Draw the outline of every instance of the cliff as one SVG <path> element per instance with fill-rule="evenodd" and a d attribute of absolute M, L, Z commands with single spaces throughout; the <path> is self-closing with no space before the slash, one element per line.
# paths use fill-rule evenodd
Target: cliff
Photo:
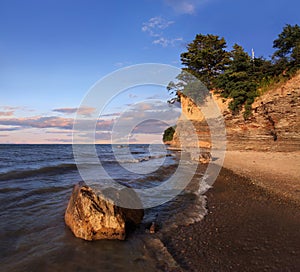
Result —
<path fill-rule="evenodd" d="M 203 114 L 196 104 L 189 98 L 181 93 L 180 99 L 182 111 L 181 115 L 177 122 L 176 127 L 175 134 L 174 132 L 173 140 L 170 142 L 171 146 L 177 147 L 181 147 L 180 138 L 185 140 L 184 146 L 189 147 L 193 147 L 195 144 L 195 137 L 192 137 L 195 132 L 199 140 L 197 141 L 199 148 L 210 148 L 211 144 L 210 143 L 210 134 L 208 126 L 205 118 Z M 194 128 L 194 132 L 191 131 L 191 127 L 190 122 Z"/>
<path fill-rule="evenodd" d="M 228 109 L 228 105 L 229 101 L 222 98 L 218 94 L 211 93 L 211 96 L 218 105 L 224 119 L 226 127 L 227 145 L 227 150 L 246 150 L 269 151 L 294 151 L 300 149 L 300 73 L 285 83 L 271 89 L 256 99 L 252 106 L 253 110 L 252 115 L 248 120 L 244 120 L 242 112 L 234 116 Z M 198 147 L 210 148 L 211 144 L 210 137 L 210 131 L 201 109 L 192 100 L 182 94 L 180 97 L 181 101 L 182 113 L 178 121 L 172 142 L 169 144 L 174 147 L 181 147 L 179 136 L 185 140 L 185 146 L 191 146 L 195 145 L 195 141 L 191 141 L 191 130 L 186 128 L 188 119 L 193 125 L 198 138 Z"/>

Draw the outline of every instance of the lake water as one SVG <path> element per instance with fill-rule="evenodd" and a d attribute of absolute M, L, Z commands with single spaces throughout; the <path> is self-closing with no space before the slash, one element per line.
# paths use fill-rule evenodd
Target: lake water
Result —
<path fill-rule="evenodd" d="M 74 159 L 71 145 L 0 145 L 0 200 L 1 214 L 0 225 L 1 271 L 139 271 L 159 271 L 164 269 L 159 267 L 155 253 L 163 244 L 157 243 L 164 233 L 173 232 L 177 225 L 188 224 L 200 220 L 205 214 L 205 198 L 201 195 L 207 187 L 203 179 L 203 171 L 198 171 L 193 180 L 181 194 L 165 204 L 146 210 L 143 222 L 135 232 L 128 235 L 125 241 L 109 241 L 105 240 L 89 242 L 76 238 L 64 224 L 64 213 L 74 185 L 82 179 L 77 169 Z M 110 145 L 97 145 L 96 149 L 99 159 L 106 171 L 115 181 L 128 186 L 140 188 L 144 186 L 153 187 L 163 183 L 176 171 L 180 158 L 180 154 L 167 151 L 164 146 L 155 148 L 154 156 L 148 145 L 130 145 L 130 149 L 133 159 L 122 161 L 123 166 L 137 164 L 142 167 L 161 165 L 157 170 L 147 174 L 139 174 L 132 172 L 121 166 L 116 159 Z M 154 219 L 161 229 L 154 236 L 148 233 L 147 228 Z M 154 249 L 153 245 L 153 240 L 157 241 Z M 187 169 L 191 162 L 186 161 Z"/>

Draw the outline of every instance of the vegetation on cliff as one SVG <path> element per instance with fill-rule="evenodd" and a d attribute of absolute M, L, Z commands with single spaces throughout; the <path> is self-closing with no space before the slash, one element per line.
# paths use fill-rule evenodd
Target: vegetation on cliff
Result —
<path fill-rule="evenodd" d="M 181 58 L 182 64 L 186 66 L 183 70 L 190 73 L 199 79 L 209 88 L 213 88 L 215 79 L 224 71 L 229 64 L 230 60 L 230 54 L 225 50 L 226 46 L 226 42 L 224 38 L 219 38 L 219 36 L 209 34 L 207 35 L 197 34 L 193 42 L 187 45 L 188 51 L 181 54 Z"/>
<path fill-rule="evenodd" d="M 164 132 L 163 136 L 163 140 L 164 142 L 171 141 L 172 141 L 174 133 L 175 133 L 175 128 L 177 127 L 171 127 L 167 128 Z"/>
<path fill-rule="evenodd" d="M 273 43 L 273 48 L 276 49 L 270 60 L 260 57 L 250 56 L 241 46 L 235 43 L 231 51 L 226 50 L 227 46 L 225 38 L 210 34 L 206 35 L 200 34 L 196 35 L 194 41 L 187 45 L 187 52 L 181 53 L 181 59 L 182 63 L 185 67 L 182 74 L 178 76 L 179 83 L 170 83 L 168 90 L 176 94 L 179 91 L 188 95 L 197 103 L 202 100 L 205 93 L 205 88 L 194 88 L 195 80 L 190 80 L 185 72 L 190 73 L 206 85 L 209 90 L 214 90 L 219 93 L 225 99 L 230 99 L 229 108 L 234 115 L 244 109 L 244 118 L 246 119 L 251 115 L 252 105 L 256 97 L 260 95 L 264 89 L 268 88 L 271 84 L 289 79 L 300 67 L 300 28 L 297 24 L 293 26 L 288 24 L 283 29 L 276 40 Z"/>

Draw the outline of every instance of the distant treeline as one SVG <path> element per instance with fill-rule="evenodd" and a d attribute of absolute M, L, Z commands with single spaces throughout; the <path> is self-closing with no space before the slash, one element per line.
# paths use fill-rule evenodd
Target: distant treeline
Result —
<path fill-rule="evenodd" d="M 247 119 L 251 114 L 251 106 L 255 98 L 261 94 L 272 84 L 290 78 L 300 67 L 300 28 L 297 24 L 293 26 L 288 24 L 283 29 L 283 30 L 273 42 L 273 48 L 276 49 L 270 60 L 263 57 L 255 57 L 245 52 L 242 46 L 235 43 L 231 51 L 226 51 L 227 45 L 225 39 L 216 35 L 208 34 L 209 35 L 198 34 L 192 42 L 187 45 L 187 52 L 181 53 L 181 61 L 184 66 L 183 70 L 190 73 L 206 85 L 209 90 L 214 90 L 219 93 L 225 98 L 232 98 L 228 108 L 234 113 L 239 113 L 244 107 L 244 118 Z M 168 89 L 172 91 L 176 90 L 176 85 L 172 82 Z"/>

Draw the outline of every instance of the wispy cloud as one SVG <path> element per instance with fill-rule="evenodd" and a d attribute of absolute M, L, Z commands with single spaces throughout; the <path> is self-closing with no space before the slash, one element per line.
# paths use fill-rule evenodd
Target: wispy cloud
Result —
<path fill-rule="evenodd" d="M 79 108 L 59 108 L 57 109 L 53 109 L 54 112 L 57 112 L 67 114 L 71 114 L 75 113 L 78 109 Z"/>
<path fill-rule="evenodd" d="M 0 125 L 13 126 L 18 126 L 24 128 L 28 127 L 37 128 L 55 128 L 72 129 L 73 125 L 73 119 L 69 118 L 64 118 L 52 116 L 53 117 L 47 117 L 35 116 L 37 117 L 16 118 L 6 118 L 0 119 Z"/>
<path fill-rule="evenodd" d="M 19 109 L 19 107 L 9 106 L 2 106 L 0 107 L 6 111 L 16 111 L 14 110 Z"/>
<path fill-rule="evenodd" d="M 32 112 L 33 110 L 27 107 L 11 106 L 0 106 L 0 117 L 2 116 L 6 116 L 6 117 L 10 116 L 14 116 L 16 112 L 16 111 L 27 112 Z"/>
<path fill-rule="evenodd" d="M 47 140 L 48 142 L 63 143 L 72 143 L 72 138 L 68 139 L 56 138 L 48 138 Z"/>
<path fill-rule="evenodd" d="M 100 118 L 101 117 L 116 117 L 120 116 L 120 112 L 115 112 L 115 113 L 101 114 Z"/>
<path fill-rule="evenodd" d="M 148 33 L 150 36 L 155 37 L 159 37 L 164 33 L 161 31 L 167 28 L 171 25 L 174 24 L 174 21 L 169 21 L 159 16 L 148 19 L 148 22 L 143 23 L 142 30 L 144 32 Z"/>
<path fill-rule="evenodd" d="M 0 132 L 4 132 L 13 131 L 19 130 L 22 128 L 18 127 L 0 127 Z"/>
<path fill-rule="evenodd" d="M 128 95 L 129 98 L 134 99 L 132 98 L 137 98 L 138 96 L 134 94 L 130 93 Z"/>
<path fill-rule="evenodd" d="M 160 94 L 156 94 L 154 95 L 153 95 L 146 97 L 146 100 L 155 99 L 160 99 L 161 97 L 161 95 Z"/>
<path fill-rule="evenodd" d="M 97 131 L 111 131 L 113 127 L 115 121 L 114 119 L 108 120 L 104 120 L 100 119 L 97 121 L 97 125 L 96 127 Z"/>
<path fill-rule="evenodd" d="M 130 65 L 132 63 L 130 62 L 127 61 L 123 62 L 118 62 L 113 65 L 118 68 L 119 68 Z"/>
<path fill-rule="evenodd" d="M 134 128 L 132 132 L 134 134 L 161 134 L 165 129 L 169 127 L 169 125 L 159 120 L 146 120 L 146 121 L 139 124 L 135 127 Z"/>
<path fill-rule="evenodd" d="M 15 111 L 0 111 L 0 116 L 13 116 L 14 112 Z"/>
<path fill-rule="evenodd" d="M 162 46 L 163 47 L 174 46 L 176 42 L 182 41 L 184 39 L 182 38 L 169 39 L 162 37 L 159 38 L 153 41 L 153 44 L 157 44 Z"/>
<path fill-rule="evenodd" d="M 91 107 L 83 107 L 81 108 L 63 108 L 53 109 L 54 112 L 58 112 L 66 114 L 72 114 L 77 112 L 78 114 L 86 116 L 90 116 L 91 114 L 95 112 L 96 109 Z"/>
<path fill-rule="evenodd" d="M 77 135 L 80 137 L 90 139 L 95 137 L 96 140 L 111 140 L 111 132 L 104 132 L 100 131 L 102 132 L 88 133 L 84 133 Z"/>
<path fill-rule="evenodd" d="M 0 109 L 3 113 L 3 111 L 6 112 L 11 112 L 15 113 L 17 111 L 27 112 L 31 112 L 34 111 L 34 110 L 25 106 L 9 106 L 5 105 L 7 106 L 0 106 Z"/>
<path fill-rule="evenodd" d="M 208 0 L 164 0 L 165 4 L 172 8 L 176 13 L 183 14 L 193 14 L 195 13 L 198 6 L 206 2 Z"/>
<path fill-rule="evenodd" d="M 166 102 L 152 100 L 154 101 L 150 101 L 140 102 L 131 106 L 125 111 L 115 120 L 112 132 L 113 137 L 114 141 L 119 142 L 125 141 L 129 137 L 128 133 L 133 134 L 137 137 L 137 135 L 146 135 L 152 135 L 152 137 L 157 134 L 157 138 L 161 137 L 164 130 L 171 125 L 175 124 L 180 114 L 180 110 L 173 106 L 169 106 Z"/>
<path fill-rule="evenodd" d="M 176 22 L 168 20 L 167 20 L 159 16 L 151 18 L 146 22 L 144 24 L 143 22 L 142 31 L 154 38 L 152 42 L 152 43 L 156 45 L 160 45 L 163 47 L 174 46 L 176 42 L 181 41 L 182 41 L 182 38 L 168 38 L 165 36 L 165 32 L 164 30 L 168 28 L 168 27 Z"/>
<path fill-rule="evenodd" d="M 56 128 L 49 130 L 45 131 L 46 134 L 62 134 L 66 136 L 72 136 L 72 132 L 71 130 L 63 129 L 54 129 Z"/>
<path fill-rule="evenodd" d="M 72 118 L 66 118 L 55 116 L 46 117 L 40 116 L 34 116 L 36 117 L 14 118 L 4 118 L 0 119 L 0 126 L 6 126 L 4 127 L 0 127 L 0 131 L 11 131 L 24 129 L 29 128 L 56 128 L 61 130 L 65 130 L 64 133 L 73 129 L 73 125 L 74 119 Z M 97 130 L 106 131 L 110 131 L 112 128 L 114 123 L 114 119 L 107 119 L 109 120 L 101 119 L 97 119 Z M 81 126 L 82 130 L 90 128 L 86 126 L 90 124 L 90 120 L 84 120 L 78 119 L 77 121 Z M 119 113 L 114 113 L 116 114 L 111 114 L 111 117 L 115 116 Z M 56 133 L 58 132 L 53 132 Z"/>
<path fill-rule="evenodd" d="M 123 137 L 128 138 L 132 133 L 136 138 L 142 137 L 144 142 L 155 136 L 160 140 L 162 131 L 171 123 L 175 123 L 180 113 L 175 109 L 169 108 L 165 102 L 155 101 L 150 102 L 139 102 L 128 107 L 126 111 L 118 112 L 113 112 L 101 115 L 96 122 L 96 131 L 92 135 L 88 135 L 91 131 L 91 122 L 94 128 L 93 117 L 81 118 L 77 118 L 78 125 L 76 133 L 83 142 L 95 135 L 97 141 L 103 143 L 111 140 L 112 134 L 116 140 Z M 76 112 L 77 108 L 58 108 L 53 110 L 67 115 L 59 116 L 55 115 L 51 116 L 44 116 L 40 115 L 36 116 L 22 117 L 11 116 L 5 115 L 0 118 L 0 128 L 1 142 L 28 143 L 46 143 L 53 142 L 70 143 L 72 138 L 73 123 L 74 119 L 68 115 Z M 81 113 L 86 114 L 90 114 L 94 112 L 95 108 L 85 108 Z M 129 131 L 130 135 L 123 134 L 129 126 L 131 128 Z M 155 121 L 162 119 L 167 121 Z"/>

